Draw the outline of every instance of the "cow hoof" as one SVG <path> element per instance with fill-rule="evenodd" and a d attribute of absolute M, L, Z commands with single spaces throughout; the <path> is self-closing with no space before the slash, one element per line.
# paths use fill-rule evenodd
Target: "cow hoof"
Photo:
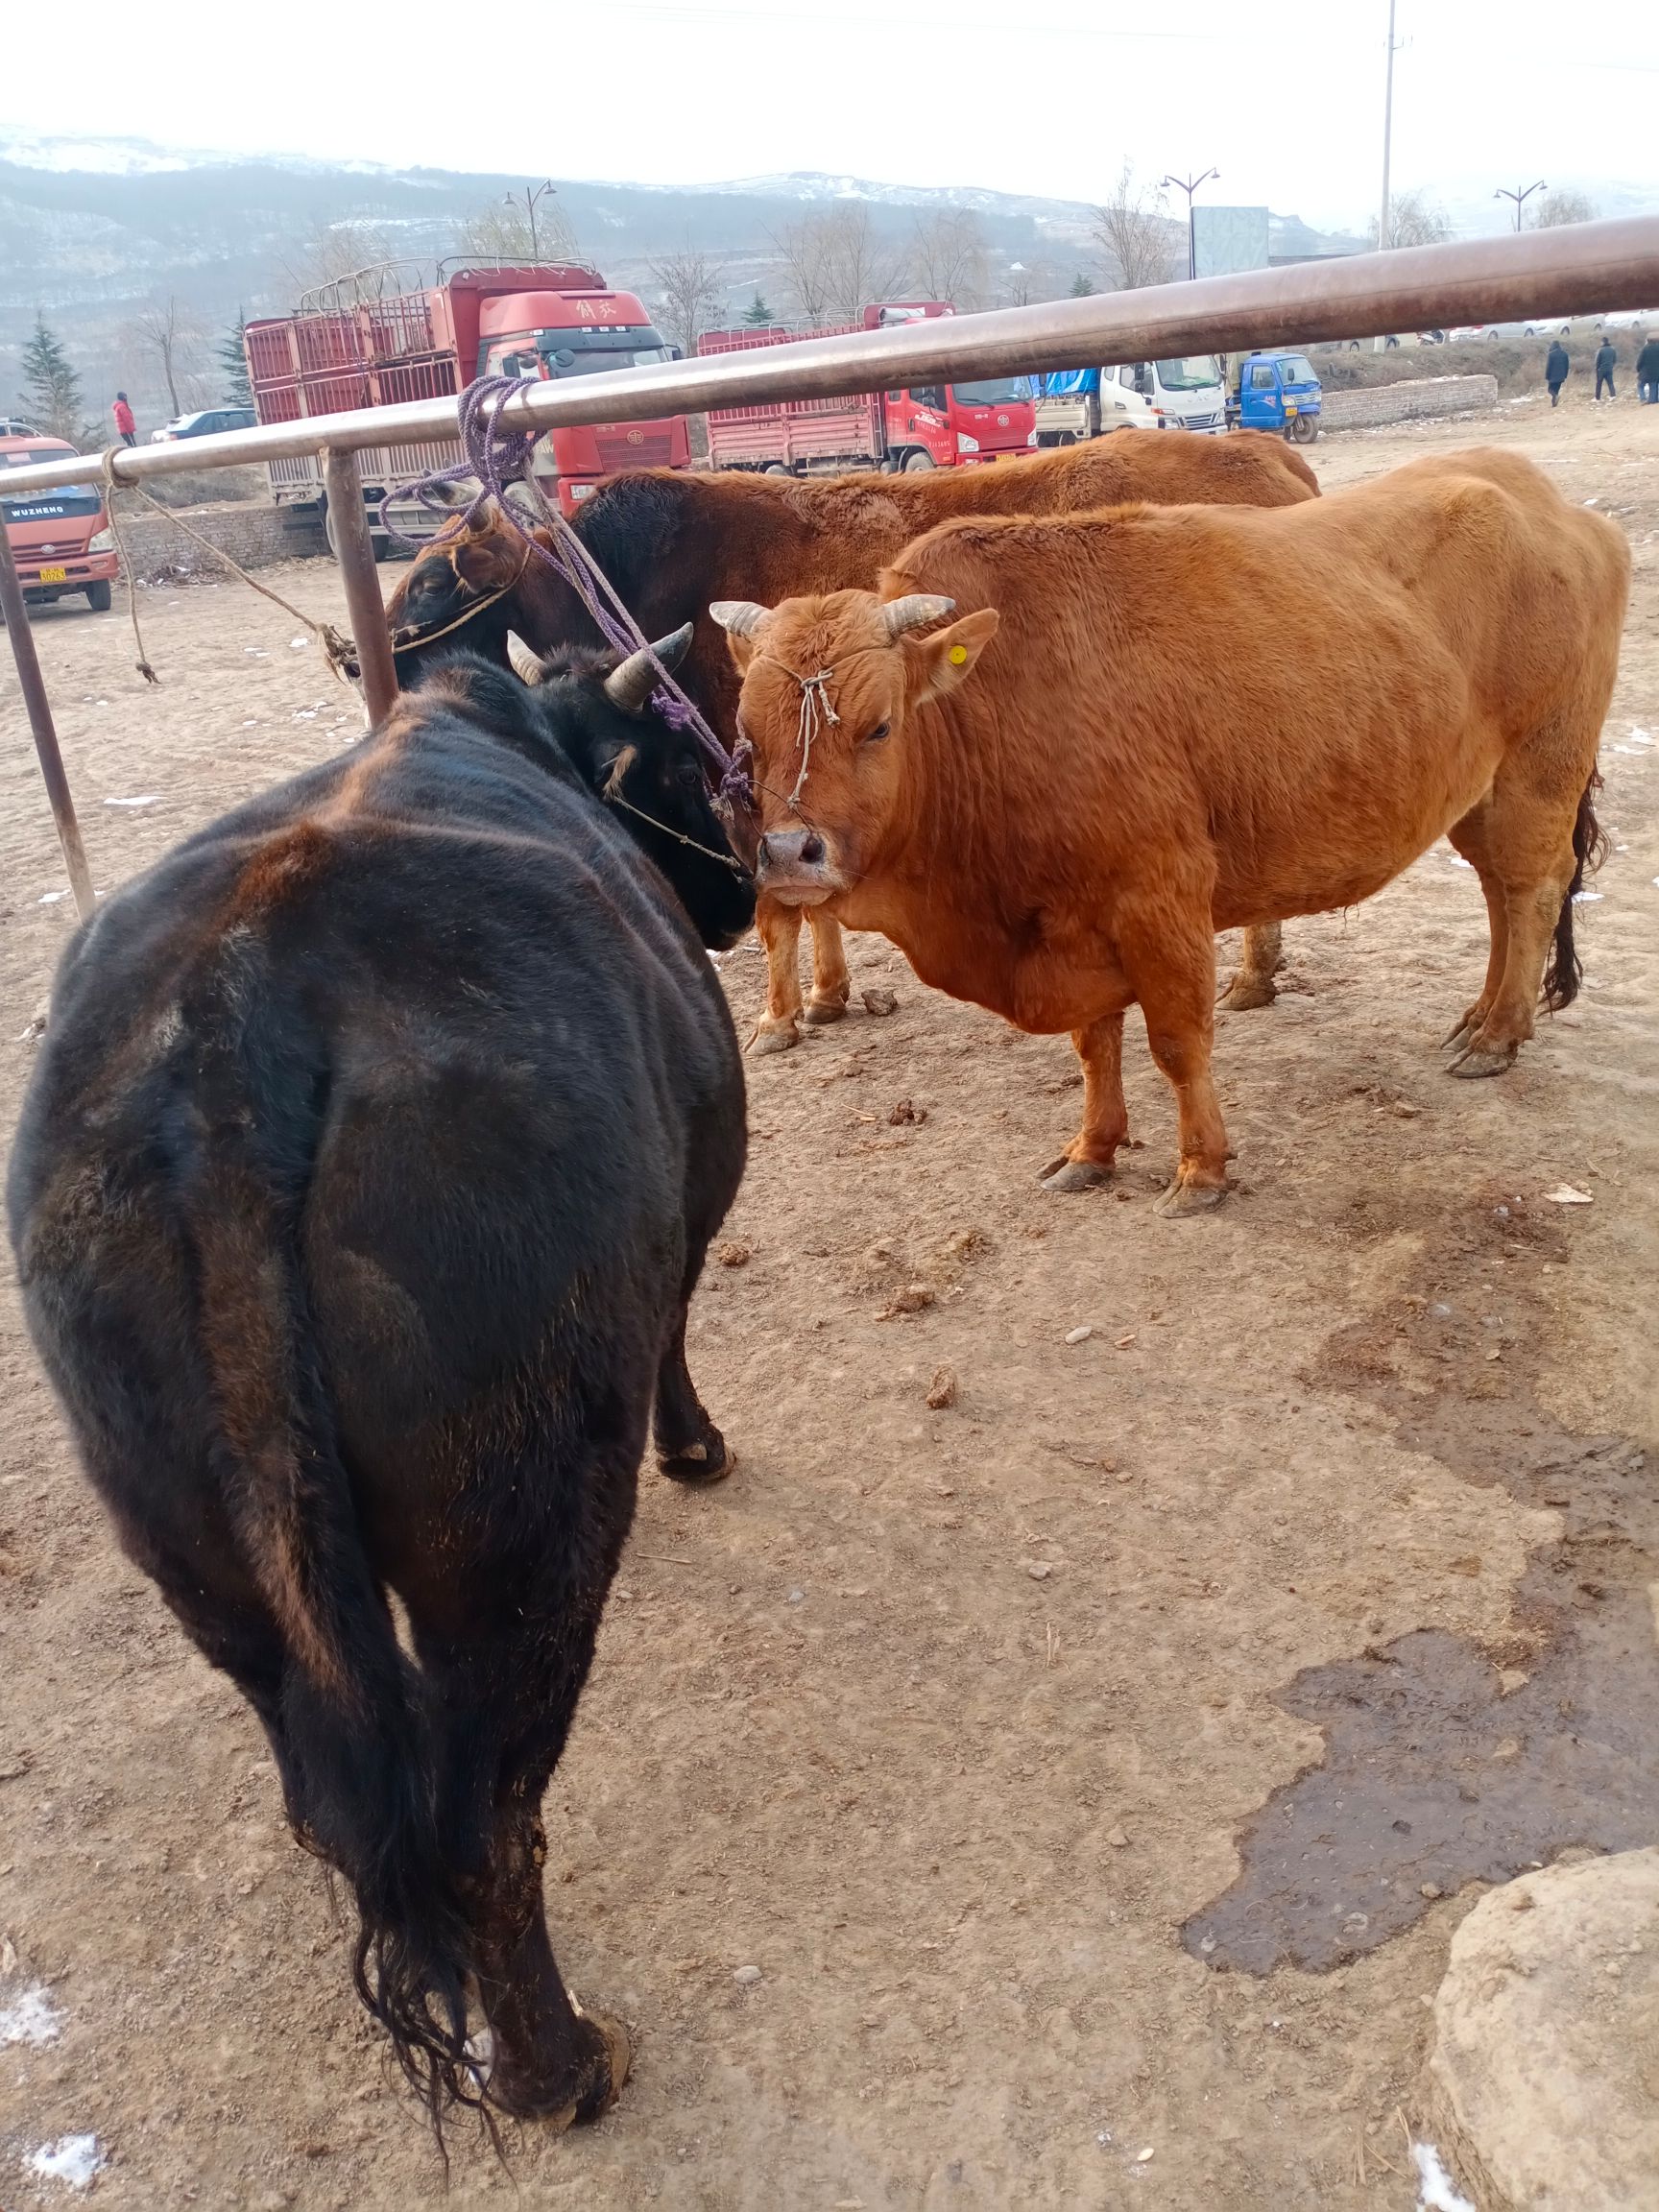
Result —
<path fill-rule="evenodd" d="M 1478 1078 L 1497 1075 L 1505 1071 L 1514 1064 L 1518 1050 L 1517 1045 L 1512 1044 L 1494 1049 L 1479 1049 L 1472 1045 L 1449 1065 L 1447 1072 L 1458 1078 Z"/>
<path fill-rule="evenodd" d="M 846 1017 L 848 1009 L 844 999 L 834 998 L 821 999 L 814 998 L 805 1005 L 802 1018 L 809 1026 L 824 1026 L 842 1021 Z"/>
<path fill-rule="evenodd" d="M 1241 970 L 1235 974 L 1217 1001 L 1218 1010 L 1231 1011 L 1254 1010 L 1271 1005 L 1277 998 L 1277 987 L 1272 978 L 1249 974 Z"/>
<path fill-rule="evenodd" d="M 726 1479 L 734 1464 L 734 1455 L 731 1454 L 720 1431 L 710 1422 L 700 1438 L 676 1453 L 659 1455 L 658 1463 L 661 1471 L 668 1479 L 690 1485 L 710 1485 Z"/>
<path fill-rule="evenodd" d="M 1209 1211 L 1220 1203 L 1226 1194 L 1226 1185 L 1201 1184 L 1178 1178 L 1154 1202 L 1154 1212 L 1166 1217 L 1184 1217 Z"/>
<path fill-rule="evenodd" d="M 1114 1179 L 1111 1166 L 1089 1161 L 1075 1161 L 1063 1154 L 1041 1171 L 1038 1180 L 1044 1189 L 1059 1194 L 1070 1194 L 1102 1187 Z"/>
<path fill-rule="evenodd" d="M 577 2053 L 574 2065 L 561 2086 L 557 2102 L 529 2080 L 520 2081 L 511 2065 L 496 2065 L 489 2083 L 488 2102 L 514 2119 L 536 2124 L 556 2134 L 600 2117 L 613 2103 L 627 2078 L 631 2062 L 630 2041 L 622 2024 L 604 2014 L 584 2012 L 575 1997 Z"/>
<path fill-rule="evenodd" d="M 628 2078 L 632 2056 L 630 2038 L 622 2023 L 608 2014 L 582 2011 L 578 2005 L 579 2016 L 588 2027 L 597 2030 L 603 2043 L 603 2074 L 597 2074 L 589 2089 L 578 2100 L 574 2116 L 577 2123 L 588 2123 L 600 2117 L 613 2104 Z"/>
<path fill-rule="evenodd" d="M 1442 1042 L 1442 1050 L 1456 1051 L 1467 1047 L 1483 1023 L 1485 1017 L 1483 1008 L 1477 1005 L 1464 1014 Z"/>
<path fill-rule="evenodd" d="M 750 1042 L 749 1051 L 756 1056 L 779 1053 L 797 1047 L 801 1040 L 793 1020 L 769 1027 L 765 1022 L 758 1024 Z"/>

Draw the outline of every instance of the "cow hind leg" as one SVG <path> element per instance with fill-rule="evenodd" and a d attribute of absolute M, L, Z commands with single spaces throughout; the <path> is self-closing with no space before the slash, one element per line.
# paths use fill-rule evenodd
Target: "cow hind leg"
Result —
<path fill-rule="evenodd" d="M 1120 1010 L 1070 1034 L 1083 1070 L 1085 1089 L 1083 1125 L 1063 1153 L 1041 1171 L 1039 1180 L 1050 1192 L 1070 1193 L 1095 1188 L 1111 1179 L 1117 1148 L 1128 1141 L 1128 1118 L 1121 1075 L 1123 1015 Z"/>
<path fill-rule="evenodd" d="M 1244 931 L 1240 964 L 1218 1000 L 1220 1008 L 1230 1011 L 1253 1010 L 1270 1005 L 1277 997 L 1276 974 L 1284 965 L 1281 924 L 1275 922 L 1250 927 Z"/>
<path fill-rule="evenodd" d="M 1227 1161 L 1232 1157 L 1211 1070 L 1214 1006 L 1214 939 L 1209 924 L 1208 887 L 1184 909 L 1123 901 L 1116 919 L 1118 957 L 1144 1013 L 1151 1054 L 1176 1093 L 1179 1125 L 1179 1159 L 1176 1176 L 1156 1203 L 1161 1214 L 1179 1216 L 1212 1208 L 1227 1193 Z"/>
<path fill-rule="evenodd" d="M 750 1050 L 757 1055 L 783 1051 L 800 1044 L 798 1024 L 803 1011 L 798 964 L 803 910 L 761 895 L 757 902 L 757 928 L 767 961 L 767 999 L 750 1043 Z"/>
<path fill-rule="evenodd" d="M 565 1743 L 589 1667 L 613 1555 L 584 1587 L 575 1580 L 576 1560 L 567 1554 L 519 1580 L 520 1602 L 510 1609 L 496 1602 L 457 1615 L 450 1591 L 443 1596 L 444 1636 L 432 1635 L 415 1596 L 409 1609 L 438 1733 L 441 1818 L 472 1930 L 478 2000 L 488 2032 L 472 2041 L 480 2088 L 491 2108 L 559 2129 L 600 2117 L 619 2092 L 630 2067 L 629 2038 L 620 2023 L 583 2008 L 565 1985 L 550 1942 L 542 1887 L 547 1845 L 539 1808 Z M 583 1493 L 595 1481 L 631 1496 L 628 1473 L 617 1458 L 603 1475 L 591 1470 L 576 1488 Z"/>
<path fill-rule="evenodd" d="M 809 1025 L 827 1025 L 844 1018 L 852 993 L 843 934 L 837 921 L 814 907 L 806 913 L 812 945 L 812 987 L 803 1017 Z"/>
<path fill-rule="evenodd" d="M 1453 828 L 1453 840 L 1479 870 L 1492 928 L 1489 959 L 1483 991 L 1451 1036 L 1449 1071 L 1464 1078 L 1500 1074 L 1512 1065 L 1522 1045 L 1533 1035 L 1536 1007 L 1552 935 L 1566 937 L 1571 957 L 1571 894 L 1582 857 L 1580 843 L 1595 836 L 1594 815 L 1578 792 L 1540 791 L 1519 768 L 1506 763 L 1483 804 Z"/>

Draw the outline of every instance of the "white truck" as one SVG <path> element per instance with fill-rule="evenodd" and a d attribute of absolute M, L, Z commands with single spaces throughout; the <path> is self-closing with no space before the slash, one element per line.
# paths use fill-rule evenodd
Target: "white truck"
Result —
<path fill-rule="evenodd" d="M 1220 366 L 1211 355 L 1120 364 L 1106 368 L 1053 373 L 1037 379 L 1036 428 L 1038 445 L 1047 446 L 1070 445 L 1121 428 L 1184 428 L 1216 434 L 1225 428 L 1225 395 Z"/>

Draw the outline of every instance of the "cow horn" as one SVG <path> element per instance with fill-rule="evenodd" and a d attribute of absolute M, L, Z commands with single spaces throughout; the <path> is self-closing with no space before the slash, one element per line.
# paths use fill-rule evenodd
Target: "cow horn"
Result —
<path fill-rule="evenodd" d="M 535 686 L 542 681 L 543 665 L 541 660 L 515 632 L 509 630 L 506 642 L 510 664 L 515 674 L 528 686 Z"/>
<path fill-rule="evenodd" d="M 952 599 L 935 594 L 909 594 L 885 604 L 881 611 L 888 637 L 893 640 L 910 630 L 941 619 L 954 611 L 955 603 Z"/>
<path fill-rule="evenodd" d="M 730 635 L 741 637 L 752 637 L 771 611 L 756 602 L 748 601 L 722 601 L 710 604 L 709 611 L 712 620 Z"/>

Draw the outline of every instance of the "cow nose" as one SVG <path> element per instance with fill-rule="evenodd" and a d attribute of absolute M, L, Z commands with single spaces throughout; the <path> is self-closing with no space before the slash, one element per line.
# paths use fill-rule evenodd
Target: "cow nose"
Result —
<path fill-rule="evenodd" d="M 823 838 L 813 830 L 805 834 L 800 847 L 799 857 L 804 864 L 816 867 L 824 861 L 826 850 Z"/>
<path fill-rule="evenodd" d="M 794 829 L 768 832 L 759 839 L 757 865 L 762 875 L 769 870 L 817 869 L 827 860 L 827 848 L 823 837 L 814 830 Z"/>

